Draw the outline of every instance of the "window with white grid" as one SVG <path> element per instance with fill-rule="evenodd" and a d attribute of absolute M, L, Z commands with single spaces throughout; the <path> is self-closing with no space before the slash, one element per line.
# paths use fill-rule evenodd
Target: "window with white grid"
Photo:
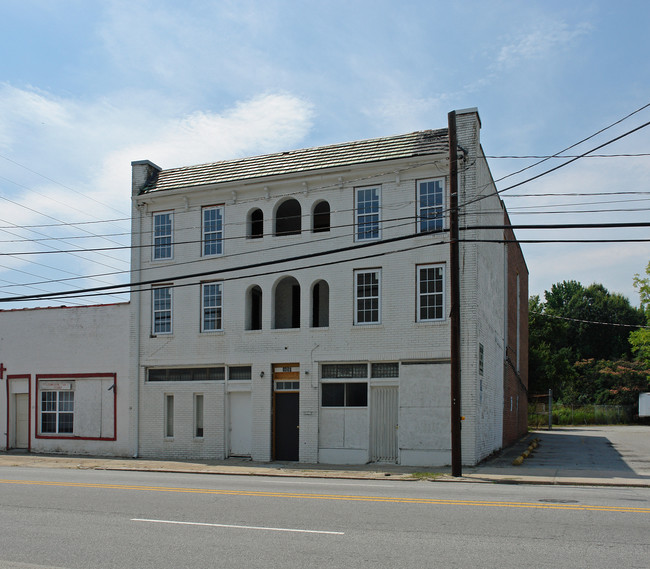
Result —
<path fill-rule="evenodd" d="M 380 186 L 371 187 L 357 188 L 356 193 L 356 241 L 380 239 L 380 198 L 381 190 Z"/>
<path fill-rule="evenodd" d="M 210 207 L 204 207 L 202 211 L 203 215 L 202 225 L 203 247 L 203 256 L 223 255 L 224 239 L 224 210 L 223 206 L 212 206 Z"/>
<path fill-rule="evenodd" d="M 74 391 L 41 391 L 41 433 L 46 434 L 72 434 L 74 425 Z"/>
<path fill-rule="evenodd" d="M 355 314 L 354 323 L 358 325 L 367 324 L 375 324 L 380 323 L 381 314 L 380 307 L 381 281 L 381 273 L 378 268 L 373 270 L 359 270 L 354 272 L 355 290 Z"/>
<path fill-rule="evenodd" d="M 154 335 L 161 334 L 172 334 L 172 291 L 171 287 L 154 287 L 152 290 L 152 332 Z"/>
<path fill-rule="evenodd" d="M 418 292 L 417 299 L 417 316 L 418 321 L 428 321 L 441 320 L 445 318 L 444 309 L 445 300 L 444 289 L 444 265 L 419 265 L 417 268 Z"/>
<path fill-rule="evenodd" d="M 417 200 L 418 206 L 418 232 L 439 231 L 443 230 L 444 195 L 444 178 L 436 179 L 422 180 L 418 182 Z"/>
<path fill-rule="evenodd" d="M 168 212 L 164 213 L 157 213 L 153 215 L 153 260 L 164 259 L 168 259 L 172 258 L 173 254 L 172 236 L 173 232 L 173 213 Z"/>
<path fill-rule="evenodd" d="M 204 283 L 202 286 L 202 332 L 218 331 L 222 330 L 222 283 Z"/>

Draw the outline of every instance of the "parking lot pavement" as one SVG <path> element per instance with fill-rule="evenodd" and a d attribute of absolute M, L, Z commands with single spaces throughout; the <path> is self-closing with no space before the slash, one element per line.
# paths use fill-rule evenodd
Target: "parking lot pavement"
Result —
<path fill-rule="evenodd" d="M 534 431 L 510 447 L 497 453 L 477 466 L 463 466 L 463 477 L 451 478 L 449 467 L 408 467 L 394 464 L 336 465 L 292 463 L 259 463 L 242 459 L 230 459 L 218 461 L 171 461 L 138 459 L 29 454 L 25 452 L 0 452 L 0 467 L 31 467 L 155 471 L 214 474 L 369 479 L 460 481 L 499 483 L 629 486 L 650 487 L 650 426 L 555 427 L 552 431 Z M 513 462 L 535 438 L 540 444 L 520 466 L 513 466 Z"/>
<path fill-rule="evenodd" d="M 465 477 L 481 480 L 528 483 L 645 486 L 650 487 L 650 426 L 630 426 L 556 427 L 550 431 L 534 431 L 521 441 L 478 466 L 466 469 Z M 520 466 L 513 466 L 513 460 L 522 453 L 533 439 L 539 439 L 539 445 Z"/>

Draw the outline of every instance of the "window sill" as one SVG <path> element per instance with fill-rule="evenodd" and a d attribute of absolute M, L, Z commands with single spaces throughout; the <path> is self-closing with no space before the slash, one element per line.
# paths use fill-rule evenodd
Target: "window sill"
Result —
<path fill-rule="evenodd" d="M 424 320 L 413 322 L 417 326 L 422 326 L 441 325 L 449 323 L 450 321 L 449 319 L 443 318 L 445 319 L 429 320 Z"/>

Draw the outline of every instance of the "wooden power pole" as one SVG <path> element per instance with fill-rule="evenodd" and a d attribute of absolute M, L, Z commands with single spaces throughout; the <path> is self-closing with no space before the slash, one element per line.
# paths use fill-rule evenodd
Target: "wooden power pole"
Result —
<path fill-rule="evenodd" d="M 458 203 L 458 177 L 456 115 L 455 111 L 450 111 L 448 116 L 449 162 L 450 169 L 449 174 L 450 200 L 449 206 L 450 224 L 450 293 L 451 311 L 450 315 L 451 335 L 451 450 L 452 476 L 457 477 L 462 476 L 461 430 L 461 386 L 460 351 L 460 285 L 459 262 L 459 226 Z"/>

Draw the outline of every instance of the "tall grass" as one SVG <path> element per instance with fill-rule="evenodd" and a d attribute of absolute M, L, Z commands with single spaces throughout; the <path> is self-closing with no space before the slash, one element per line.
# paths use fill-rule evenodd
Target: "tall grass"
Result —
<path fill-rule="evenodd" d="M 625 424 L 631 422 L 633 407 L 626 406 L 604 405 L 569 406 L 554 404 L 552 410 L 552 425 L 596 425 Z M 530 428 L 539 428 L 548 425 L 548 410 L 545 405 L 541 406 L 530 405 L 529 409 L 528 422 Z"/>

